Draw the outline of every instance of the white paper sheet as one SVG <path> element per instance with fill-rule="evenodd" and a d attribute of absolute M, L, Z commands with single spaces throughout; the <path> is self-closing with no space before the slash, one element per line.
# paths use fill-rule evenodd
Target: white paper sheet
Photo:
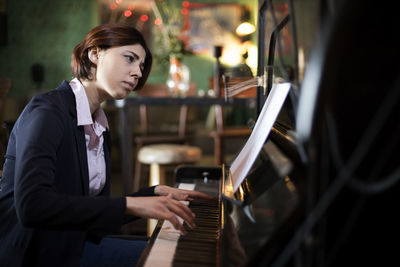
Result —
<path fill-rule="evenodd" d="M 265 102 L 250 136 L 243 148 L 235 159 L 230 167 L 230 171 L 232 179 L 234 193 L 236 191 L 247 175 L 261 149 L 265 142 L 280 111 L 290 89 L 290 83 L 280 83 L 273 86 Z"/>

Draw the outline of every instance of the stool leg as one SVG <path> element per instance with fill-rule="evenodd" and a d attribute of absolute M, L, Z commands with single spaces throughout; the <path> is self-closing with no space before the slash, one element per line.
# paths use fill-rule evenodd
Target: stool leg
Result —
<path fill-rule="evenodd" d="M 157 220 L 155 219 L 148 219 L 147 228 L 147 235 L 149 238 L 152 234 L 157 224 Z"/>
<path fill-rule="evenodd" d="M 152 163 L 151 165 L 150 163 L 150 175 L 149 186 L 152 186 L 162 184 L 166 184 L 165 177 L 165 170 L 164 166 L 162 166 L 156 163 Z"/>
<path fill-rule="evenodd" d="M 150 163 L 150 173 L 149 186 L 152 186 L 161 184 L 165 184 L 165 168 L 156 163 L 152 163 L 151 165 Z M 153 219 L 148 219 L 148 222 L 147 233 L 150 237 L 155 228 L 157 223 L 157 220 Z"/>

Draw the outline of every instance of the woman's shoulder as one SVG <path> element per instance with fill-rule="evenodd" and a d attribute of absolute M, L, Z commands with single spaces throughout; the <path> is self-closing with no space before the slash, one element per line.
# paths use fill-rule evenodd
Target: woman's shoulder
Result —
<path fill-rule="evenodd" d="M 50 91 L 39 94 L 33 97 L 29 104 L 32 108 L 36 108 L 39 106 L 48 106 L 46 107 L 64 111 L 75 111 L 75 98 L 71 88 L 67 81 L 63 81 L 58 87 Z"/>

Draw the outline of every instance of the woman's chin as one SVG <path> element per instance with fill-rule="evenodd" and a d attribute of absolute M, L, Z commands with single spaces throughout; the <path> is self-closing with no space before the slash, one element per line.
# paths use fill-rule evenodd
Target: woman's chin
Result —
<path fill-rule="evenodd" d="M 124 99 L 132 92 L 128 90 L 123 90 L 125 91 L 120 92 L 114 96 L 114 99 L 119 100 Z"/>

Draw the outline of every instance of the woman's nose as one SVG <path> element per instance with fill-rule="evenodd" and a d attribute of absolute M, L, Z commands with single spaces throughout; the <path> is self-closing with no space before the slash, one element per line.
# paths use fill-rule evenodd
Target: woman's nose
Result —
<path fill-rule="evenodd" d="M 142 71 L 140 67 L 136 66 L 135 65 L 131 71 L 131 76 L 137 76 L 139 78 L 143 77 L 142 76 Z"/>

